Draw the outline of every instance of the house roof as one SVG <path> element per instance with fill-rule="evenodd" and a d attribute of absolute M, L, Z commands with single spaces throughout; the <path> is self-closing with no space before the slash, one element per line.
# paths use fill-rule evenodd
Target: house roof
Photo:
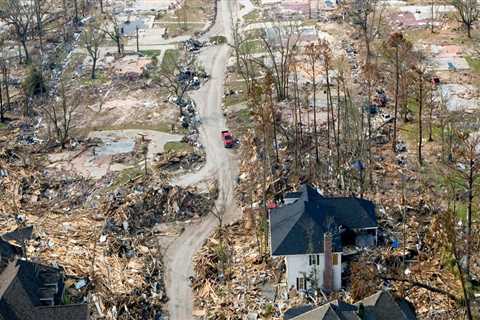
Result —
<path fill-rule="evenodd" d="M 301 305 L 288 309 L 284 314 L 284 320 L 289 320 L 296 317 L 297 316 L 307 312 L 315 308 L 313 305 Z"/>
<path fill-rule="evenodd" d="M 38 319 L 42 320 L 57 319 L 82 320 L 89 320 L 89 312 L 87 304 L 72 304 L 68 305 L 52 306 L 38 307 L 34 309 L 38 316 Z"/>
<path fill-rule="evenodd" d="M 3 258 L 10 258 L 14 257 L 18 255 L 22 255 L 22 248 L 18 246 L 12 244 L 7 241 L 3 240 L 0 236 L 0 259 Z"/>
<path fill-rule="evenodd" d="M 415 320 L 416 318 L 413 307 L 404 299 L 397 299 L 388 291 L 382 290 L 364 299 L 353 305 L 337 300 L 323 305 L 290 319 L 293 320 L 362 320 Z M 365 313 L 363 319 L 359 314 L 360 305 L 363 305 Z"/>
<path fill-rule="evenodd" d="M 302 185 L 300 193 L 290 193 L 285 196 L 291 198 L 296 196 L 297 200 L 282 207 L 276 208 L 270 211 L 271 256 L 280 256 L 312 253 L 324 253 L 323 238 L 324 233 L 329 232 L 333 235 L 332 243 L 334 252 L 340 252 L 342 248 L 339 226 L 349 229 L 373 228 L 377 226 L 374 204 L 368 200 L 355 198 L 330 198 L 322 197 L 313 187 L 306 185 Z"/>
<path fill-rule="evenodd" d="M 415 313 L 413 312 L 413 308 L 405 299 L 398 300 L 388 291 L 379 291 L 379 292 L 360 301 L 356 305 L 364 304 L 366 319 L 371 320 L 381 320 L 385 319 L 394 320 L 405 320 L 416 319 Z"/>
<path fill-rule="evenodd" d="M 88 310 L 86 306 L 80 305 L 43 307 L 41 298 L 52 299 L 56 304 L 61 298 L 63 287 L 63 277 L 60 269 L 47 266 L 32 262 L 17 259 L 9 262 L 0 274 L 0 319 L 5 320 L 16 320 L 20 319 L 31 320 L 63 319 L 78 320 L 83 320 L 88 319 Z"/>
<path fill-rule="evenodd" d="M 29 240 L 32 238 L 33 230 L 33 226 L 28 226 L 23 228 L 19 228 L 13 231 L 6 233 L 2 235 L 2 238 L 8 241 L 16 241 L 19 243 L 24 241 Z"/>

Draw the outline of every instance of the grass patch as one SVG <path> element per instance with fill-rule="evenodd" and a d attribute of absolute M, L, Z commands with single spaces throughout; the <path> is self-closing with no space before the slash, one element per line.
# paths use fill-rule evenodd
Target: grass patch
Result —
<path fill-rule="evenodd" d="M 249 110 L 247 109 L 243 109 L 237 113 L 239 120 L 245 123 L 247 123 L 251 122 L 251 114 Z"/>
<path fill-rule="evenodd" d="M 161 50 L 140 50 L 140 51 L 144 56 L 151 57 L 151 58 L 159 56 L 161 52 Z"/>
<path fill-rule="evenodd" d="M 178 60 L 178 57 L 180 53 L 178 49 L 167 49 L 165 52 L 163 59 L 161 63 L 161 69 L 164 70 L 169 70 L 173 68 L 174 68 Z"/>
<path fill-rule="evenodd" d="M 86 133 L 93 131 L 119 130 L 150 130 L 168 133 L 171 133 L 172 123 L 162 122 L 158 122 L 160 123 L 153 124 L 131 123 L 127 123 L 119 125 L 95 127 L 85 129 Z M 175 124 L 176 133 L 184 134 L 189 131 L 180 126 Z"/>
<path fill-rule="evenodd" d="M 224 103 L 226 107 L 234 105 L 244 101 L 248 99 L 247 98 L 245 92 L 245 83 L 242 81 L 237 81 L 229 83 L 225 86 L 225 92 L 229 92 L 230 90 L 237 91 L 240 93 L 226 96 L 224 102 Z"/>
<path fill-rule="evenodd" d="M 255 53 L 259 53 L 264 52 L 266 51 L 264 45 L 263 41 L 259 39 L 254 39 L 256 40 L 252 40 L 245 42 L 242 44 L 240 49 L 244 52 Z"/>
<path fill-rule="evenodd" d="M 260 11 L 257 9 L 256 9 L 252 11 L 251 12 L 244 16 L 245 21 L 248 22 L 255 22 L 259 20 L 260 16 Z"/>
<path fill-rule="evenodd" d="M 470 57 L 465 57 L 466 60 L 473 72 L 474 71 L 476 73 L 480 73 L 480 59 L 469 56 Z"/>
<path fill-rule="evenodd" d="M 183 142 L 167 142 L 164 146 L 164 150 L 166 153 L 175 152 L 182 152 L 184 151 L 189 152 L 193 152 L 193 148 L 190 144 Z"/>
<path fill-rule="evenodd" d="M 113 182 L 110 186 L 105 189 L 105 192 L 109 192 L 114 190 L 118 187 L 126 184 L 131 181 L 131 180 L 139 177 L 144 175 L 144 169 L 139 166 L 135 166 L 121 171 L 118 176 Z"/>
<path fill-rule="evenodd" d="M 8 126 L 4 123 L 1 123 L 0 121 L 0 130 L 8 128 L 6 127 Z"/>
<path fill-rule="evenodd" d="M 91 79 L 90 75 L 91 69 L 89 69 L 88 76 L 89 77 L 81 79 L 81 83 L 88 86 L 97 85 L 103 84 L 109 81 L 110 79 L 106 73 L 99 70 L 96 70 L 95 75 L 95 79 Z"/>

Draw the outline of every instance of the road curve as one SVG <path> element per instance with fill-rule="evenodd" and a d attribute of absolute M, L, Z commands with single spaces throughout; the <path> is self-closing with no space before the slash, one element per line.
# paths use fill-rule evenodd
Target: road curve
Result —
<path fill-rule="evenodd" d="M 199 129 L 201 141 L 205 148 L 206 154 L 206 166 L 197 174 L 184 177 L 177 183 L 184 185 L 197 182 L 203 177 L 216 177 L 219 188 L 219 198 L 216 205 L 220 208 L 225 208 L 225 222 L 232 221 L 241 214 L 234 201 L 234 184 L 235 178 L 238 174 L 238 162 L 232 150 L 224 148 L 220 136 L 220 131 L 227 128 L 221 107 L 223 97 L 225 72 L 230 48 L 226 45 L 204 48 L 198 57 L 200 61 L 211 76 L 210 80 L 202 87 L 190 95 L 195 101 L 202 121 Z M 197 223 L 188 225 L 182 235 L 170 245 L 165 255 L 166 272 L 165 277 L 167 294 L 169 298 L 168 309 L 171 320 L 184 320 L 193 319 L 192 310 L 193 295 L 188 277 L 193 275 L 192 259 L 194 255 L 215 228 L 217 223 L 215 218 L 210 214 Z M 216 22 L 210 31 L 210 35 L 225 35 L 230 41 L 231 12 L 236 10 L 236 1 L 228 0 L 221 0 L 219 4 Z"/>

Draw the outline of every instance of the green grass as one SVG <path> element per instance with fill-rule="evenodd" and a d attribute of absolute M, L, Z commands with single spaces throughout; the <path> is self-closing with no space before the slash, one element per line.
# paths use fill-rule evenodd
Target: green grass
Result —
<path fill-rule="evenodd" d="M 165 52 L 163 59 L 163 61 L 161 63 L 161 69 L 164 70 L 168 70 L 173 68 L 177 62 L 178 61 L 178 57 L 180 53 L 178 49 L 167 49 Z"/>
<path fill-rule="evenodd" d="M 162 50 L 140 50 L 141 53 L 145 56 L 150 57 L 152 58 L 160 55 L 161 51 Z"/>
<path fill-rule="evenodd" d="M 144 175 L 144 168 L 139 166 L 133 166 L 135 167 L 128 168 L 120 172 L 118 176 L 109 187 L 105 189 L 105 192 L 109 192 L 114 190 L 118 187 L 126 184 L 133 179 L 134 179 L 140 176 Z"/>
<path fill-rule="evenodd" d="M 265 52 L 265 49 L 263 41 L 259 39 L 255 39 L 247 42 L 245 42 L 241 45 L 240 49 L 245 52 L 254 53 L 258 53 Z"/>
<path fill-rule="evenodd" d="M 1 123 L 0 121 L 0 130 L 8 128 L 6 127 L 8 126 L 4 123 Z"/>
<path fill-rule="evenodd" d="M 99 70 L 96 70 L 95 75 L 95 79 L 91 79 L 90 75 L 91 69 L 88 69 L 87 78 L 83 78 L 81 79 L 81 83 L 84 85 L 89 85 L 87 86 L 103 84 L 109 81 L 110 79 L 106 73 Z"/>
<path fill-rule="evenodd" d="M 260 17 L 260 13 L 258 9 L 256 9 L 254 10 L 248 14 L 244 16 L 245 21 L 248 22 L 254 22 L 258 21 Z"/>
<path fill-rule="evenodd" d="M 473 72 L 474 71 L 476 73 L 480 73 L 480 59 L 478 58 L 474 58 L 470 56 L 465 58 L 469 65 Z"/>
<path fill-rule="evenodd" d="M 243 109 L 237 113 L 240 121 L 241 121 L 246 123 L 251 122 L 251 114 L 249 110 L 247 109 Z"/>
<path fill-rule="evenodd" d="M 127 123 L 120 125 L 105 126 L 89 128 L 85 129 L 86 133 L 93 131 L 119 130 L 151 130 L 168 133 L 171 133 L 171 127 L 172 123 L 164 122 L 159 122 L 155 124 L 145 124 L 133 122 L 134 123 Z M 176 124 L 175 127 L 177 133 L 183 134 L 188 132 L 188 130 Z"/>
<path fill-rule="evenodd" d="M 242 81 L 237 81 L 226 84 L 225 88 L 225 92 L 228 92 L 229 90 L 240 91 L 238 92 L 243 91 L 237 95 L 230 95 L 225 97 L 225 99 L 224 103 L 226 107 L 231 106 L 237 104 L 246 100 L 247 98 L 245 94 L 245 83 Z"/>
<path fill-rule="evenodd" d="M 167 142 L 164 146 L 164 150 L 166 153 L 175 152 L 181 152 L 185 151 L 187 152 L 191 152 L 193 151 L 193 147 L 190 144 L 182 142 Z"/>

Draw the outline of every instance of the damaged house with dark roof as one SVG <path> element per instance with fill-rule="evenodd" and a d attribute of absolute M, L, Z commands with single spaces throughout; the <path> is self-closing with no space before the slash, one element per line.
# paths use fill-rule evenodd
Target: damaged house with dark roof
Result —
<path fill-rule="evenodd" d="M 397 297 L 390 292 L 385 290 L 381 290 L 376 293 L 361 300 L 354 304 L 350 304 L 340 300 L 335 300 L 317 307 L 306 305 L 287 310 L 284 316 L 284 320 L 360 320 L 364 319 L 369 320 L 416 320 L 415 308 L 405 299 Z"/>
<path fill-rule="evenodd" d="M 46 320 L 56 319 L 89 320 L 89 313 L 87 304 L 64 304 L 64 274 L 62 269 L 24 260 L 24 244 L 32 235 L 32 229 L 28 227 L 0 236 L 0 320 Z"/>
<path fill-rule="evenodd" d="M 368 247 L 377 246 L 377 222 L 374 204 L 370 201 L 353 197 L 324 197 L 315 189 L 307 185 L 302 185 L 300 192 L 288 193 L 284 196 L 284 205 L 271 209 L 269 214 L 270 242 L 271 256 L 276 257 L 284 257 L 286 266 L 286 284 L 288 288 L 294 288 L 301 291 L 310 289 L 321 288 L 327 291 L 339 290 L 342 286 L 342 257 L 345 246 Z"/>

